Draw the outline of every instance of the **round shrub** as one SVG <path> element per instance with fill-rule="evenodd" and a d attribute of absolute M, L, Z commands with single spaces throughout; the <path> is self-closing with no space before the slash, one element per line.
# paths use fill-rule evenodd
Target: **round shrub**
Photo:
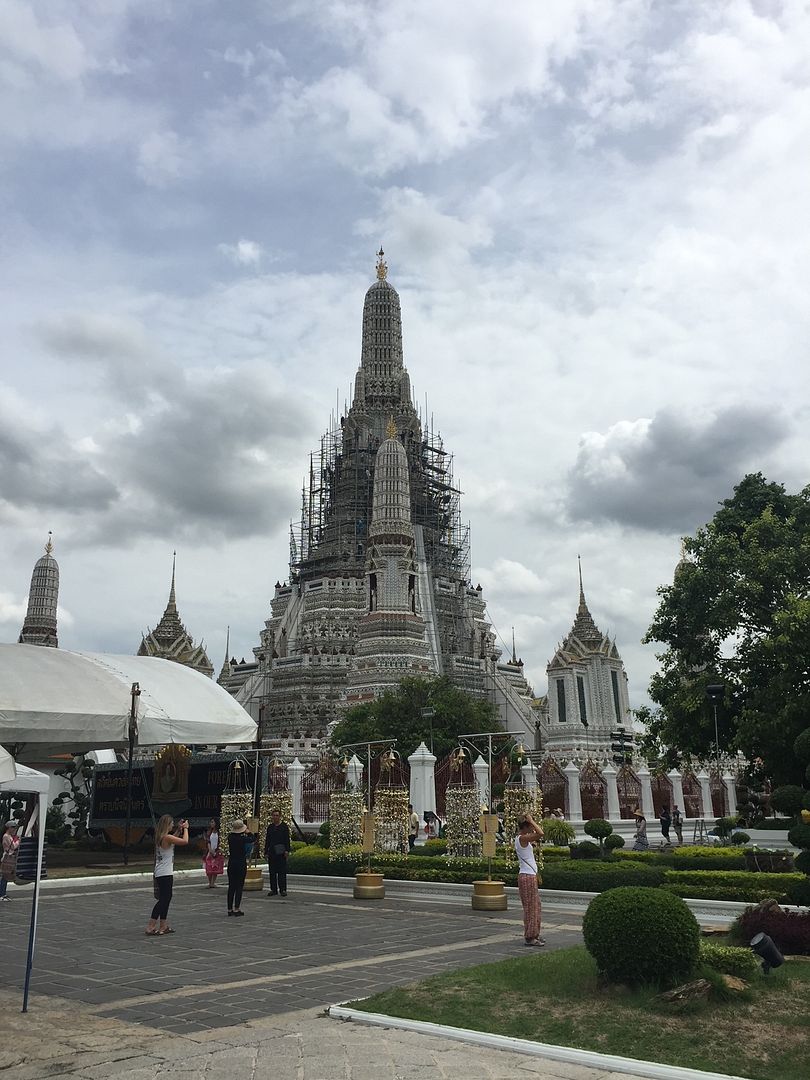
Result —
<path fill-rule="evenodd" d="M 785 785 L 774 789 L 770 801 L 772 807 L 779 812 L 789 816 L 796 816 L 802 807 L 805 792 L 798 785 Z"/>
<path fill-rule="evenodd" d="M 612 982 L 630 985 L 669 985 L 690 975 L 698 960 L 700 941 L 699 925 L 684 900 L 665 890 L 633 887 L 619 887 L 600 894 L 591 901 L 583 921 L 583 932 L 586 948 L 595 959 L 598 969 Z"/>
<path fill-rule="evenodd" d="M 625 845 L 625 841 L 623 837 L 615 833 L 613 833 L 604 840 L 604 845 L 607 850 L 612 850 L 624 847 Z"/>
<path fill-rule="evenodd" d="M 810 767 L 810 726 L 798 735 L 794 741 L 793 747 L 794 753 L 799 762 L 808 764 Z"/>
<path fill-rule="evenodd" d="M 800 848 L 810 848 L 810 825 L 802 823 L 793 826 L 788 833 L 788 840 L 794 846 Z"/>
<path fill-rule="evenodd" d="M 584 833 L 595 838 L 601 842 L 605 840 L 613 831 L 612 825 L 607 821 L 603 819 L 591 819 L 584 824 Z"/>
<path fill-rule="evenodd" d="M 742 831 L 737 831 L 732 834 L 731 839 L 733 845 L 739 845 L 741 846 L 747 844 L 750 840 L 750 835 Z"/>
<path fill-rule="evenodd" d="M 810 875 L 810 850 L 804 849 L 795 857 L 794 862 L 795 867 L 798 871 L 807 875 Z"/>
<path fill-rule="evenodd" d="M 591 841 L 583 841 L 578 844 L 570 846 L 571 857 L 574 859 L 594 859 L 598 858 L 600 854 L 600 850 L 599 846 Z"/>

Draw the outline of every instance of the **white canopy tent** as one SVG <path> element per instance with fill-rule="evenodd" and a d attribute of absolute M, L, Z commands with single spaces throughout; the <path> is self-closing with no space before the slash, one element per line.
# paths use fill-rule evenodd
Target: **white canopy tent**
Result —
<path fill-rule="evenodd" d="M 10 793 L 26 795 L 37 795 L 37 805 L 38 837 L 36 876 L 34 880 L 34 889 L 31 915 L 22 1011 L 27 1012 L 30 982 L 36 938 L 39 901 L 39 888 L 42 869 L 49 782 L 49 776 L 17 763 L 14 778 L 0 782 L 0 793 Z"/>
<path fill-rule="evenodd" d="M 6 751 L 4 747 L 0 746 L 0 783 L 13 780 L 16 774 L 16 769 L 13 757 Z"/>
<path fill-rule="evenodd" d="M 133 684 L 139 685 L 140 695 L 137 700 L 137 741 L 140 746 L 163 745 L 168 743 L 246 745 L 254 743 L 258 727 L 241 705 L 213 680 L 176 662 L 149 657 L 80 653 L 23 644 L 0 645 L 0 744 L 21 747 L 16 759 L 40 759 L 49 751 L 80 753 L 103 747 L 125 747 L 129 742 Z"/>

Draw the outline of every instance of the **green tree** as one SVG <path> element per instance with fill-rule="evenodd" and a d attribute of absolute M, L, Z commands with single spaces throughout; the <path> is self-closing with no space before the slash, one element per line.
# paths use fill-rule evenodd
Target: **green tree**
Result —
<path fill-rule="evenodd" d="M 660 707 L 647 715 L 649 743 L 677 749 L 681 754 L 712 755 L 714 740 L 714 715 L 706 694 L 707 685 L 722 682 L 726 688 L 723 702 L 717 707 L 720 748 L 743 751 L 753 762 L 761 758 L 763 769 L 777 783 L 802 782 L 803 771 L 792 746 L 810 714 L 810 486 L 793 496 L 781 485 L 767 482 L 760 473 L 746 476 L 707 525 L 684 543 L 691 560 L 680 567 L 672 585 L 659 588 L 660 603 L 644 641 L 664 643 L 660 671 L 651 679 L 650 697 Z"/>
<path fill-rule="evenodd" d="M 405 677 L 396 689 L 387 691 L 373 702 L 350 708 L 343 719 L 335 726 L 331 738 L 332 745 L 337 748 L 354 743 L 381 739 L 396 739 L 398 752 L 406 759 L 423 740 L 430 747 L 432 725 L 433 751 L 439 759 L 452 750 L 458 743 L 458 734 L 494 730 L 500 728 L 495 707 L 490 701 L 473 697 L 456 686 L 446 677 L 435 678 Z M 423 709 L 433 709 L 434 715 L 430 719 L 421 717 Z"/>

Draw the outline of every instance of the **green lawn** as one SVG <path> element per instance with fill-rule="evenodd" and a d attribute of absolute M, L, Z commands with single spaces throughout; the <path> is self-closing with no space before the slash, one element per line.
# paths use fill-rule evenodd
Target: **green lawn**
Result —
<path fill-rule="evenodd" d="M 656 991 L 598 986 L 595 965 L 583 946 L 451 972 L 353 1004 L 357 1009 L 674 1065 L 727 1073 L 757 1080 L 806 1080 L 810 1075 L 810 964 L 792 960 L 766 978 L 758 978 L 744 999 L 674 1008 L 656 1001 Z"/>

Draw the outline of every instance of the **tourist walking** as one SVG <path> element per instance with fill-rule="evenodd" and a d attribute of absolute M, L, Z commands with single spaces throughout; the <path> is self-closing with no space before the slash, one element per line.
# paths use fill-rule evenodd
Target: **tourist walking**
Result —
<path fill-rule="evenodd" d="M 419 830 L 419 819 L 417 814 L 415 813 L 413 805 L 408 803 L 409 823 L 408 839 L 409 851 L 413 851 Z"/>
<path fill-rule="evenodd" d="M 244 916 L 241 905 L 243 891 L 247 870 L 247 855 L 254 837 L 249 833 L 245 824 L 241 819 L 235 819 L 232 823 L 228 839 L 228 859 L 227 874 L 228 878 L 227 907 L 228 916 Z"/>
<path fill-rule="evenodd" d="M 204 869 L 208 880 L 208 887 L 213 889 L 216 885 L 216 878 L 224 872 L 224 856 L 220 850 L 219 835 L 219 824 L 217 819 L 212 818 L 209 822 L 205 835 L 206 850 L 203 862 Z"/>
<path fill-rule="evenodd" d="M 649 845 L 646 828 L 646 819 L 640 809 L 637 807 L 634 811 L 636 830 L 634 836 L 634 841 L 633 850 L 638 851 L 648 850 Z"/>
<path fill-rule="evenodd" d="M 541 918 L 541 906 L 539 894 L 538 871 L 533 845 L 543 839 L 543 830 L 527 812 L 518 819 L 518 831 L 514 843 L 519 865 L 518 880 L 518 889 L 523 909 L 524 929 L 524 941 L 527 946 L 545 946 L 545 940 L 540 936 Z"/>
<path fill-rule="evenodd" d="M 276 809 L 271 812 L 271 822 L 266 832 L 264 853 L 268 863 L 269 885 L 268 896 L 287 896 L 287 859 L 291 849 L 291 842 L 289 826 L 282 821 L 280 811 Z"/>
<path fill-rule="evenodd" d="M 7 894 L 8 883 L 15 878 L 17 859 L 21 839 L 17 836 L 18 826 L 16 821 L 7 821 L 5 826 L 2 838 L 2 856 L 0 860 L 0 901 L 10 902 L 11 898 Z"/>
<path fill-rule="evenodd" d="M 683 819 L 679 808 L 675 806 L 672 812 L 672 826 L 675 832 L 679 845 L 683 845 Z"/>
<path fill-rule="evenodd" d="M 160 936 L 176 932 L 168 924 L 168 911 L 172 897 L 175 846 L 186 846 L 189 841 L 189 830 L 188 821 L 184 819 L 175 824 L 171 815 L 162 815 L 155 828 L 154 896 L 156 901 L 145 933 L 149 936 Z"/>
<path fill-rule="evenodd" d="M 659 816 L 661 831 L 663 837 L 666 844 L 670 843 L 669 833 L 670 833 L 671 816 L 669 811 L 668 806 L 662 806 Z"/>

